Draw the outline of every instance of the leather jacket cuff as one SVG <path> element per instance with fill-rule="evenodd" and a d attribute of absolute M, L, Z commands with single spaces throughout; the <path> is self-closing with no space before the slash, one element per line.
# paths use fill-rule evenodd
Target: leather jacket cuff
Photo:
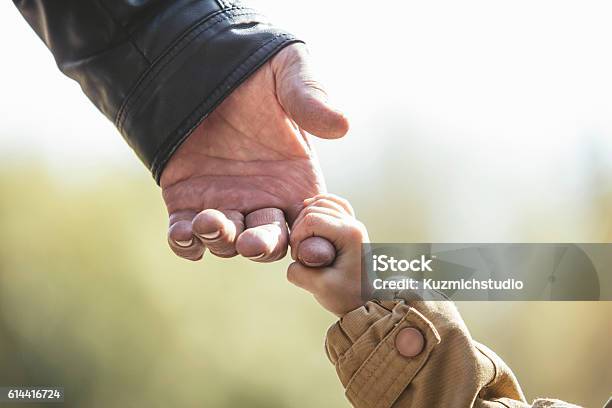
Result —
<path fill-rule="evenodd" d="M 287 33 L 270 25 L 265 18 L 235 0 L 188 0 L 158 1 L 153 0 L 104 2 L 84 1 L 16 1 L 15 5 L 51 51 L 62 72 L 79 83 L 83 91 L 102 113 L 113 122 L 142 161 L 149 167 L 158 183 L 165 165 L 173 153 L 187 137 L 238 85 L 282 48 L 299 40 Z"/>
<path fill-rule="evenodd" d="M 194 24 L 184 30 L 151 64 L 125 99 L 115 118 L 116 126 L 159 183 L 163 169 L 173 153 L 195 128 L 237 87 L 256 70 L 285 46 L 299 41 L 293 36 L 266 23 L 264 18 L 253 10 L 228 4 L 216 12 L 205 14 Z M 193 6 L 195 12 L 199 11 L 198 3 L 194 1 Z M 165 30 L 164 25 L 158 25 L 158 30 Z M 187 15 L 190 10 L 182 10 Z"/>

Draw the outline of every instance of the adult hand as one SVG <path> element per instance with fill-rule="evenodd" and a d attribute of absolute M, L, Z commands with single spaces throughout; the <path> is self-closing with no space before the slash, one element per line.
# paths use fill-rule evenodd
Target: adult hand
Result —
<path fill-rule="evenodd" d="M 191 260 L 199 260 L 207 248 L 215 255 L 229 258 L 238 254 L 259 262 L 271 262 L 282 258 L 286 254 L 288 242 L 287 222 L 291 225 L 303 207 L 303 200 L 325 191 L 324 180 L 314 152 L 309 144 L 306 132 L 325 139 L 340 138 L 346 134 L 349 126 L 346 117 L 327 103 L 326 93 L 312 75 L 307 62 L 307 51 L 303 45 L 295 44 L 285 48 L 256 72 L 227 98 L 187 139 L 174 154 L 162 173 L 161 185 L 170 220 L 168 239 L 169 245 L 178 256 Z M 306 264 L 318 265 L 327 262 L 333 247 L 318 240 L 309 246 L 305 242 L 300 246 L 301 258 Z"/>

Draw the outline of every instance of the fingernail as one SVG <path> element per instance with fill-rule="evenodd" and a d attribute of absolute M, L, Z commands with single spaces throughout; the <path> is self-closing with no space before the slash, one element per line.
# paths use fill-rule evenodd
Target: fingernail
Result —
<path fill-rule="evenodd" d="M 297 261 L 301 263 L 303 265 L 310 268 L 316 268 L 323 267 L 325 264 L 325 262 L 314 262 L 316 263 L 306 261 L 302 259 L 298 256 L 297 259 L 298 257 Z"/>
<path fill-rule="evenodd" d="M 183 247 L 187 247 L 191 246 L 193 242 L 193 238 L 187 241 L 175 241 L 178 246 Z"/>
<path fill-rule="evenodd" d="M 207 240 L 213 240 L 217 238 L 221 235 L 221 232 L 219 231 L 213 231 L 215 232 L 204 234 L 199 234 L 201 237 Z"/>
<path fill-rule="evenodd" d="M 265 253 L 263 253 L 261 254 L 256 256 L 250 257 L 248 257 L 248 259 L 253 260 L 258 260 L 264 257 L 265 255 Z"/>

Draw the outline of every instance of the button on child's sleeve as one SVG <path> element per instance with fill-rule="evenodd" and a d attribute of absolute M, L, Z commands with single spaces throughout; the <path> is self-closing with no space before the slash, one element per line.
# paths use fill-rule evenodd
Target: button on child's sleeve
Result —
<path fill-rule="evenodd" d="M 357 407 L 390 407 L 426 363 L 431 353 L 440 342 L 440 338 L 434 326 L 417 310 L 404 304 L 399 304 L 389 311 L 383 304 L 370 302 L 366 305 L 346 315 L 328 331 L 326 346 L 330 360 L 334 363 L 341 381 L 346 389 L 347 398 Z"/>

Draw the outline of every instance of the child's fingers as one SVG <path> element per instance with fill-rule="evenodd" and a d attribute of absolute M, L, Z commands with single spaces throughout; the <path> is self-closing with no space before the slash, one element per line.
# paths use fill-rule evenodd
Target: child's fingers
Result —
<path fill-rule="evenodd" d="M 290 244 L 293 250 L 297 250 L 299 245 L 304 239 L 315 236 L 321 237 L 326 239 L 332 243 L 338 249 L 337 244 L 343 233 L 343 221 L 337 217 L 329 215 L 323 212 L 311 212 L 302 217 L 294 226 L 290 238 Z"/>
<path fill-rule="evenodd" d="M 355 213 L 350 203 L 345 199 L 336 195 L 329 193 L 323 193 L 308 199 L 304 201 L 304 205 L 307 206 L 319 201 L 331 202 L 338 206 L 340 206 L 348 215 L 355 216 Z"/>
<path fill-rule="evenodd" d="M 294 242 L 291 248 L 291 255 L 293 259 L 299 261 L 303 264 L 310 267 L 321 267 L 329 265 L 334 261 L 336 248 L 328 241 L 320 237 L 314 236 L 307 238 L 303 241 Z M 340 219 L 348 217 L 353 217 L 352 212 L 352 208 L 348 202 L 336 196 L 329 194 L 321 194 L 311 199 L 305 200 L 306 208 L 301 211 L 294 223 L 294 228 L 301 223 L 302 219 L 309 214 L 316 213 L 324 214 L 335 217 Z"/>
<path fill-rule="evenodd" d="M 323 207 L 312 205 L 303 209 L 295 220 L 293 224 L 294 228 L 306 215 L 313 213 L 321 213 L 341 219 L 341 218 L 346 217 L 345 213 L 334 208 Z"/>
<path fill-rule="evenodd" d="M 301 225 L 304 218 L 305 217 L 311 214 L 324 214 L 334 218 L 340 219 L 343 214 L 333 209 L 319 207 L 309 206 L 303 210 L 295 221 L 291 229 L 291 235 Z M 291 255 L 294 260 L 297 260 L 297 254 L 299 243 L 302 241 L 295 241 L 291 240 Z"/>
<path fill-rule="evenodd" d="M 290 244 L 292 248 L 297 248 L 304 239 L 314 236 L 324 238 L 331 242 L 337 251 L 341 251 L 349 246 L 358 245 L 368 240 L 367 232 L 363 224 L 353 218 L 337 218 L 321 212 L 314 212 L 308 214 L 301 219 L 299 223 L 295 225 L 290 237 Z"/>
<path fill-rule="evenodd" d="M 289 282 L 311 293 L 316 294 L 318 291 L 323 274 L 321 269 L 306 267 L 298 262 L 294 262 L 289 265 L 287 272 L 287 278 Z"/>
<path fill-rule="evenodd" d="M 326 198 L 319 198 L 309 203 L 305 208 L 313 207 L 319 207 L 331 209 L 336 211 L 343 216 L 350 216 L 350 215 L 346 208 L 342 205 L 330 199 Z"/>
<path fill-rule="evenodd" d="M 332 217 L 341 218 L 346 216 L 343 212 L 333 208 L 321 207 L 317 206 L 313 204 L 303 209 L 293 223 L 293 228 L 306 216 L 309 214 L 316 213 L 326 214 Z"/>

